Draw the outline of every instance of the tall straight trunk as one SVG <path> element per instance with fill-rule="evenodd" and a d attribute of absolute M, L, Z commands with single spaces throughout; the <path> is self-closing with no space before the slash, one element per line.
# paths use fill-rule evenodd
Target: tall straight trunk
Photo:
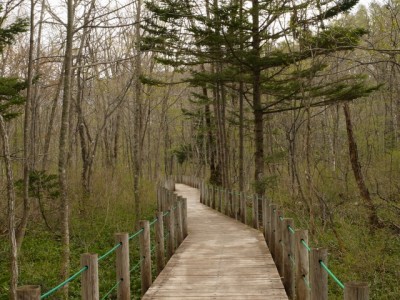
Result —
<path fill-rule="evenodd" d="M 37 153 L 41 151 L 39 151 L 39 143 L 36 142 L 38 138 L 41 138 L 40 132 L 41 124 L 38 122 L 42 122 L 39 114 L 40 84 L 35 84 L 33 88 L 32 103 L 31 128 L 30 140 L 31 158 L 31 165 L 35 170 L 37 166 Z M 36 60 L 34 64 L 34 74 L 37 76 L 40 72 L 40 68 L 41 66 L 39 58 L 40 57 L 42 36 L 43 26 L 43 22 L 45 11 L 45 0 L 41 0 L 40 13 L 38 24 L 37 40 L 36 44 L 35 55 Z"/>
<path fill-rule="evenodd" d="M 141 202 L 139 190 L 139 181 L 141 174 L 141 155 L 140 151 L 141 131 L 141 120 L 142 98 L 142 87 L 140 79 L 141 71 L 141 61 L 140 40 L 141 42 L 140 33 L 140 28 L 141 10 L 142 0 L 138 0 L 136 4 L 137 6 L 136 14 L 135 39 L 136 49 L 135 70 L 136 74 L 135 81 L 135 90 L 134 113 L 134 122 L 133 145 L 133 170 L 134 174 L 133 185 L 134 194 L 135 216 L 137 221 L 140 218 Z"/>
<path fill-rule="evenodd" d="M 83 61 L 83 51 L 85 47 L 86 39 L 89 33 L 89 27 L 85 27 L 81 36 L 79 48 L 76 60 L 77 68 L 76 76 L 77 80 L 76 108 L 78 116 L 78 129 L 81 147 L 82 165 L 81 182 L 83 190 L 83 197 L 84 199 L 88 197 L 90 193 L 90 172 L 92 160 L 92 154 L 90 150 L 89 144 L 86 137 L 84 119 L 83 114 L 83 110 L 82 106 L 84 94 L 84 73 L 83 68 L 80 67 Z M 96 1 L 92 0 L 89 8 L 84 18 L 84 24 L 88 24 L 91 13 L 95 6 L 95 2 Z"/>
<path fill-rule="evenodd" d="M 115 131 L 114 134 L 114 141 L 112 157 L 112 163 L 114 169 L 117 165 L 118 161 L 118 155 L 120 144 L 120 132 L 121 116 L 121 112 L 119 111 L 116 117 Z"/>
<path fill-rule="evenodd" d="M 306 111 L 307 122 L 306 133 L 306 177 L 305 175 L 306 182 L 306 196 L 308 200 L 309 206 L 309 227 L 311 235 L 315 232 L 315 223 L 314 219 L 315 219 L 314 201 L 312 193 L 312 189 L 311 166 L 311 160 L 310 162 L 311 156 L 311 115 L 310 108 L 311 107 L 307 106 Z"/>
<path fill-rule="evenodd" d="M 17 287 L 18 279 L 18 250 L 16 238 L 15 210 L 15 198 L 14 183 L 13 172 L 11 162 L 11 156 L 9 146 L 9 141 L 8 134 L 6 129 L 5 122 L 1 114 L 0 115 L 0 135 L 2 139 L 4 159 L 6 171 L 7 186 L 8 208 L 8 220 L 10 248 L 10 271 L 11 275 L 10 288 L 10 299 L 15 300 L 17 299 L 16 291 Z"/>
<path fill-rule="evenodd" d="M 25 106 L 24 127 L 24 175 L 23 196 L 24 206 L 22 218 L 16 234 L 17 244 L 20 250 L 25 233 L 30 213 L 29 184 L 29 179 L 31 164 L 31 155 L 30 157 L 31 143 L 30 135 L 31 133 L 31 120 L 32 94 L 33 62 L 34 40 L 34 15 L 35 1 L 31 0 L 30 19 L 30 34 L 29 43 L 28 66 L 27 91 L 27 94 Z"/>
<path fill-rule="evenodd" d="M 69 224 L 69 209 L 68 186 L 67 176 L 68 150 L 68 140 L 69 120 L 71 96 L 72 66 L 73 29 L 74 15 L 74 11 L 73 0 L 67 0 L 67 24 L 66 43 L 64 61 L 64 80 L 63 97 L 59 145 L 59 154 L 58 169 L 60 190 L 61 210 L 62 245 L 61 279 L 64 280 L 68 278 L 70 266 L 70 247 Z M 64 288 L 64 298 L 68 299 L 68 284 Z"/>
<path fill-rule="evenodd" d="M 220 178 L 220 174 L 219 169 L 217 165 L 216 159 L 216 147 L 213 132 L 211 114 L 210 105 L 206 104 L 204 110 L 205 116 L 205 120 L 207 135 L 208 154 L 209 158 L 210 175 L 210 179 L 209 181 L 213 184 L 217 182 L 218 178 Z M 203 96 L 208 97 L 208 93 L 207 88 L 203 87 Z"/>
<path fill-rule="evenodd" d="M 265 191 L 264 181 L 264 151 L 263 147 L 264 142 L 263 113 L 261 102 L 260 80 L 261 74 L 261 70 L 257 63 L 252 66 L 253 92 L 253 103 L 254 125 L 255 162 L 255 172 L 254 177 L 255 181 L 256 193 L 260 196 L 264 195 Z M 252 44 L 254 60 L 260 59 L 260 44 L 259 21 L 259 0 L 252 0 Z"/>
<path fill-rule="evenodd" d="M 216 166 L 218 170 L 219 171 L 215 173 L 216 176 L 213 183 L 217 185 L 221 185 L 223 181 L 224 173 L 223 175 L 222 160 L 222 155 L 221 151 L 222 147 L 221 144 L 222 142 L 220 138 L 220 117 L 219 110 L 220 112 L 219 104 L 220 100 L 219 99 L 220 94 L 219 87 L 219 83 L 216 83 L 216 86 L 213 87 L 213 105 L 215 121 L 216 129 L 216 136 L 215 140 L 216 152 L 215 150 L 216 156 Z M 215 72 L 214 67 L 212 71 L 214 74 Z"/>
<path fill-rule="evenodd" d="M 369 223 L 372 228 L 380 226 L 380 222 L 377 215 L 377 210 L 370 195 L 369 191 L 366 185 L 361 169 L 360 161 L 359 160 L 357 144 L 354 135 L 352 122 L 350 110 L 348 103 L 344 103 L 343 107 L 346 123 L 346 128 L 348 140 L 349 154 L 351 164 L 353 172 L 361 197 L 363 198 L 365 207 L 368 209 L 369 217 Z"/>
<path fill-rule="evenodd" d="M 230 184 L 229 167 L 229 151 L 227 139 L 226 126 L 226 106 L 227 100 L 226 93 L 226 89 L 223 83 L 221 83 L 221 87 L 220 110 L 220 126 L 221 130 L 220 135 L 222 150 L 221 148 L 222 156 L 222 166 L 224 171 L 223 184 L 224 187 L 228 188 Z M 222 73 L 223 68 L 222 64 L 219 64 L 219 73 Z"/>
<path fill-rule="evenodd" d="M 56 93 L 53 99 L 51 109 L 49 121 L 46 132 L 45 136 L 45 140 L 43 150 L 42 166 L 42 170 L 47 170 L 48 166 L 48 159 L 50 146 L 54 124 L 56 113 L 58 100 L 61 90 L 62 85 L 64 80 L 64 76 L 65 68 L 64 63 L 61 71 L 61 75 L 57 86 Z"/>
<path fill-rule="evenodd" d="M 238 161 L 239 167 L 239 190 L 242 191 L 244 190 L 244 82 L 241 80 L 239 83 L 239 163 Z M 243 18 L 243 0 L 239 0 L 240 9 L 239 13 L 239 17 L 242 22 Z M 240 33 L 240 49 L 242 52 L 244 46 L 242 41 L 243 39 L 242 30 Z"/>
<path fill-rule="evenodd" d="M 239 160 L 238 165 L 239 179 L 239 190 L 242 191 L 244 190 L 244 136 L 244 83 L 241 81 L 239 84 Z"/>

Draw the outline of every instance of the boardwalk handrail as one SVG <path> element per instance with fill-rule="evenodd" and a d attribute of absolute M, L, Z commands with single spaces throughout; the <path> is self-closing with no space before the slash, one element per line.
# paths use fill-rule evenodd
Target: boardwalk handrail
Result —
<path fill-rule="evenodd" d="M 200 189 L 200 202 L 256 229 L 260 229 L 261 225 L 265 240 L 269 248 L 283 282 L 287 294 L 290 299 L 299 299 L 324 300 L 328 299 L 328 275 L 332 278 L 344 292 L 344 300 L 369 300 L 369 292 L 367 283 L 348 282 L 343 284 L 333 272 L 328 268 L 326 248 L 316 248 L 308 246 L 308 230 L 295 229 L 293 219 L 284 217 L 282 210 L 275 204 L 265 198 L 261 198 L 256 195 L 248 195 L 244 193 L 207 184 L 201 179 L 194 176 L 175 176 L 175 181 Z M 249 214 L 247 200 L 251 200 L 251 214 Z M 262 205 L 262 211 L 258 211 L 260 200 Z"/>
<path fill-rule="evenodd" d="M 86 300 L 90 299 L 106 299 L 116 291 L 118 295 L 118 299 L 125 300 L 131 299 L 130 282 L 130 274 L 140 268 L 141 284 L 141 295 L 145 293 L 152 283 L 151 256 L 155 253 L 156 267 L 156 272 L 157 276 L 161 272 L 165 265 L 165 261 L 170 259 L 175 250 L 182 242 L 187 235 L 187 200 L 179 196 L 174 193 L 175 185 L 174 179 L 166 179 L 164 184 L 157 187 L 157 207 L 158 211 L 156 217 L 151 221 L 145 220 L 139 221 L 139 230 L 129 236 L 128 233 L 115 233 L 116 244 L 99 257 L 95 254 L 84 253 L 81 257 L 81 269 L 59 284 L 41 295 L 40 286 L 22 286 L 17 288 L 17 299 L 32 300 L 36 300 L 48 298 L 65 286 L 80 276 L 82 284 L 82 299 Z M 116 281 L 110 289 L 100 298 L 99 293 L 98 263 L 102 261 L 116 252 Z M 140 259 L 131 269 L 129 265 L 129 242 L 137 237 L 140 239 Z M 151 248 L 150 227 L 155 226 L 154 244 Z M 167 238 L 167 254 L 164 250 L 164 239 Z"/>

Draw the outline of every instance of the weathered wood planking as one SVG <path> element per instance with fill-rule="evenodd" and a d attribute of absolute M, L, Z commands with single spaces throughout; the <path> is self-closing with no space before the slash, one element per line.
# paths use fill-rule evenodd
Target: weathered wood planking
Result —
<path fill-rule="evenodd" d="M 198 190 L 178 183 L 175 188 L 177 193 L 187 199 L 188 211 L 188 228 L 189 234 L 183 243 L 177 250 L 171 259 L 142 299 L 166 299 L 170 300 L 175 299 L 197 300 L 214 299 L 248 299 L 259 300 L 273 299 L 275 300 L 288 299 L 275 265 L 265 243 L 262 233 L 224 215 L 200 203 Z"/>

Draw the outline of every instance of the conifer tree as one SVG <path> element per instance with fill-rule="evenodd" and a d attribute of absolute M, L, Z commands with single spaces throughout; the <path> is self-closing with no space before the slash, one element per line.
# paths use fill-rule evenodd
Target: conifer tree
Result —
<path fill-rule="evenodd" d="M 8 213 L 8 226 L 10 245 L 10 272 L 11 276 L 10 287 L 10 299 L 16 299 L 16 291 L 18 280 L 18 250 L 16 238 L 15 201 L 14 179 L 11 161 L 11 155 L 9 147 L 9 139 L 6 126 L 6 122 L 18 116 L 20 113 L 19 107 L 24 104 L 25 98 L 21 96 L 21 91 L 26 88 L 26 82 L 14 77 L 0 77 L 0 135 L 2 142 L 2 146 L 3 158 L 5 163 L 7 183 Z M 0 4 L 0 53 L 3 52 L 4 48 L 14 42 L 17 35 L 26 31 L 28 26 L 27 20 L 19 18 L 13 23 L 7 26 L 3 27 L 5 21 L 5 17 L 2 13 L 3 9 Z"/>
<path fill-rule="evenodd" d="M 357 0 L 325 1 L 262 1 L 258 0 L 244 1 L 240 3 L 224 1 L 211 5 L 209 11 L 194 1 L 161 0 L 147 2 L 147 7 L 152 13 L 145 26 L 148 34 L 144 39 L 144 49 L 157 52 L 158 62 L 189 71 L 192 77 L 188 80 L 192 85 L 212 87 L 219 84 L 237 92 L 238 83 L 243 83 L 246 87 L 244 95 L 253 110 L 254 173 L 254 187 L 256 192 L 261 195 L 265 192 L 266 177 L 264 173 L 264 118 L 269 114 L 292 110 L 330 105 L 342 101 L 349 101 L 366 95 L 376 87 L 369 87 L 363 76 L 356 74 L 347 74 L 328 82 L 321 82 L 317 78 L 328 71 L 327 57 L 339 51 L 352 51 L 366 32 L 363 28 L 336 26 L 332 19 L 349 10 L 357 4 Z M 216 72 L 197 68 L 201 64 L 217 64 L 224 66 Z"/>

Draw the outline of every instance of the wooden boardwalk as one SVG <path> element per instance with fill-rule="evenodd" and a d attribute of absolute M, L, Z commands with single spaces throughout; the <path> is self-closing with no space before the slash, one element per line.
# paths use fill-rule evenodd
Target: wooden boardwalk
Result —
<path fill-rule="evenodd" d="M 142 299 L 189 299 L 193 300 L 218 299 L 246 299 L 263 300 L 272 299 L 277 300 L 288 299 L 280 279 L 278 272 L 264 240 L 262 233 L 224 215 L 200 203 L 198 190 L 182 184 L 177 184 L 176 189 L 178 194 L 186 198 L 188 202 L 188 217 L 189 235 L 177 250 L 164 269 L 156 279 Z"/>

